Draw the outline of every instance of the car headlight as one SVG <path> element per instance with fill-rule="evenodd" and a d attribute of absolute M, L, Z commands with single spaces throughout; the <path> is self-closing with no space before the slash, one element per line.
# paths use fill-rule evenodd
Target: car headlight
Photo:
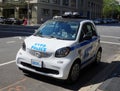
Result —
<path fill-rule="evenodd" d="M 55 57 L 64 57 L 68 55 L 70 51 L 70 48 L 68 47 L 63 47 L 65 48 L 58 49 L 55 54 Z"/>
<path fill-rule="evenodd" d="M 22 44 L 22 48 L 25 52 L 26 48 L 26 45 L 24 41 Z"/>

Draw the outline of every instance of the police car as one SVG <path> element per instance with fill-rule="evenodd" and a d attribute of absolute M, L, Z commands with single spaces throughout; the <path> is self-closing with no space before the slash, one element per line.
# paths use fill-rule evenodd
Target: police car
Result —
<path fill-rule="evenodd" d="M 62 17 L 52 19 L 47 21 L 38 28 L 36 32 L 32 35 L 25 39 L 22 45 L 22 46 L 18 52 L 16 58 L 16 63 L 18 67 L 21 70 L 26 73 L 27 72 L 32 72 L 59 79 L 66 80 L 70 82 L 76 82 L 78 79 L 80 74 L 80 70 L 89 64 L 93 62 L 99 63 L 101 59 L 102 48 L 100 44 L 100 37 L 97 32 L 94 24 L 92 21 L 84 19 L 79 19 L 75 17 Z"/>

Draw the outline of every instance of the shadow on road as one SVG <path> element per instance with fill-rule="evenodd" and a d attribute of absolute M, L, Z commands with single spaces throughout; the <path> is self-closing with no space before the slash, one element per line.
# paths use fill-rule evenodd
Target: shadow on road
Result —
<path fill-rule="evenodd" d="M 39 27 L 37 26 L 22 26 L 8 25 L 0 25 L 0 38 L 10 37 L 21 36 L 28 36 L 32 35 L 35 31 L 33 31 Z"/>
<path fill-rule="evenodd" d="M 0 32 L 0 38 L 12 37 L 21 36 L 29 36 L 33 34 L 34 33 L 22 32 L 15 32 L 11 33 L 7 31 L 7 33 L 5 30 L 4 32 Z"/>
<path fill-rule="evenodd" d="M 40 75 L 34 74 L 25 74 L 26 76 L 40 81 L 44 82 L 48 84 L 48 83 L 51 84 L 62 87 L 69 90 L 78 91 L 80 88 L 92 85 L 103 82 L 104 81 L 111 78 L 110 74 L 111 75 L 113 70 L 112 69 L 118 65 L 120 65 L 120 62 L 119 61 L 115 61 L 111 63 L 109 63 L 111 64 L 102 62 L 98 65 L 94 65 L 93 67 L 93 64 L 88 66 L 88 67 L 85 68 L 81 71 L 79 81 L 77 83 L 73 84 L 68 84 L 64 81 L 48 77 Z"/>

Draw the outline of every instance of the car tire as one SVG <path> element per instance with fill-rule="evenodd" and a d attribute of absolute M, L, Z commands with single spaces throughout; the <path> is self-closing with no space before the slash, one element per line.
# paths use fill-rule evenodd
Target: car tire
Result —
<path fill-rule="evenodd" d="M 97 64 L 99 64 L 101 61 L 101 55 L 102 53 L 99 49 L 96 55 L 95 62 Z"/>
<path fill-rule="evenodd" d="M 79 61 L 75 61 L 72 66 L 70 70 L 69 77 L 68 75 L 67 83 L 73 84 L 74 83 L 79 79 L 80 73 L 80 62 Z"/>

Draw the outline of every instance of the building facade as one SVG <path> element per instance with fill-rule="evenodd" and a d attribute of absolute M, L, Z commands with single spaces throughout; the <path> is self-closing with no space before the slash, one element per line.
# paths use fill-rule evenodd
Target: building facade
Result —
<path fill-rule="evenodd" d="M 119 2 L 119 6 L 120 4 L 120 0 L 115 0 Z"/>
<path fill-rule="evenodd" d="M 56 15 L 62 15 L 64 12 L 69 11 L 76 11 L 80 13 L 82 17 L 83 16 L 86 17 L 90 19 L 97 18 L 102 16 L 102 10 L 103 0 L 0 0 L 0 15 L 6 17 L 12 17 L 19 18 L 21 19 L 25 17 L 29 19 L 30 21 L 30 23 L 35 23 L 33 24 L 40 23 L 46 21 L 46 20 L 51 18 Z"/>

